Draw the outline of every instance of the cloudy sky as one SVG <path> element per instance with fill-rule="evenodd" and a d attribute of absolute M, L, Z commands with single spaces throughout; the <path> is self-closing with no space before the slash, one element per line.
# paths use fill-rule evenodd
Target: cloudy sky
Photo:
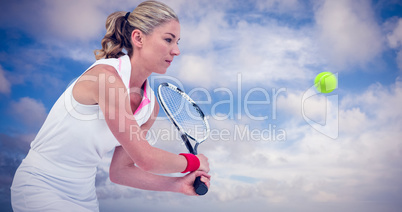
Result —
<path fill-rule="evenodd" d="M 252 208 L 256 211 L 399 211 L 402 206 L 402 92 L 402 3 L 397 0 L 275 0 L 201 0 L 197 1 L 165 0 L 179 14 L 181 25 L 180 56 L 175 59 L 166 76 L 152 75 L 149 80 L 155 89 L 161 81 L 174 82 L 198 101 L 208 116 L 212 131 L 209 139 L 199 147 L 199 151 L 207 155 L 211 164 L 212 185 L 208 195 L 201 197 L 187 197 L 179 194 L 145 191 L 119 186 L 110 182 L 107 171 L 110 156 L 106 157 L 99 166 L 97 188 L 101 211 L 245 211 Z M 70 82 L 94 62 L 93 50 L 97 49 L 105 32 L 104 26 L 107 15 L 115 11 L 132 11 L 140 1 L 72 0 L 68 1 L 38 0 L 2 1 L 0 8 L 0 138 L 0 207 L 6 211 L 11 210 L 9 189 L 15 170 L 28 151 L 29 145 L 55 102 Z M 177 153 L 187 151 L 175 134 L 174 130 L 162 113 L 147 137 L 155 146 Z M 324 71 L 333 72 L 338 77 L 338 88 L 328 94 L 318 94 L 314 87 L 314 77 Z"/>

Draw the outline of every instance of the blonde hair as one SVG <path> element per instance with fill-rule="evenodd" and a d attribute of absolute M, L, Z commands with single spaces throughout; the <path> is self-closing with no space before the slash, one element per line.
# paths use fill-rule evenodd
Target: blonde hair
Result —
<path fill-rule="evenodd" d="M 126 17 L 127 12 L 119 11 L 120 12 L 115 12 L 109 15 L 106 21 L 106 33 L 101 42 L 102 48 L 94 51 L 95 57 L 96 59 L 109 58 L 117 58 L 125 55 L 122 49 L 126 50 L 128 55 L 131 56 L 133 52 L 133 48 L 131 42 L 131 34 L 133 30 L 138 29 L 147 35 L 152 33 L 153 29 L 171 20 L 179 21 L 178 17 L 172 9 L 163 3 L 155 1 L 145 1 L 140 4 Z"/>

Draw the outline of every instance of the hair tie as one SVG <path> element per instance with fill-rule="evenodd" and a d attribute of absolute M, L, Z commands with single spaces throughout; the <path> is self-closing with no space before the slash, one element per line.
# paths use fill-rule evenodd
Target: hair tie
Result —
<path fill-rule="evenodd" d="M 130 12 L 127 12 L 124 18 L 125 18 L 126 22 L 127 21 L 130 14 Z"/>

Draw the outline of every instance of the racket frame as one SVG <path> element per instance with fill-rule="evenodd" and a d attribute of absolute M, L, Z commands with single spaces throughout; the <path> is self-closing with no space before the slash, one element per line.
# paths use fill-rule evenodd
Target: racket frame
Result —
<path fill-rule="evenodd" d="M 197 149 L 199 144 L 206 140 L 209 135 L 210 131 L 209 125 L 206 117 L 198 105 L 185 93 L 180 89 L 173 85 L 165 82 L 160 84 L 158 88 L 158 99 L 165 113 L 177 129 L 181 135 L 181 138 L 191 154 L 197 155 Z M 162 97 L 161 92 L 161 87 L 166 86 L 178 93 L 186 100 L 189 101 L 199 114 L 203 121 L 206 127 L 206 131 L 205 136 L 201 139 L 196 139 L 190 135 L 179 125 L 177 121 L 172 114 L 174 114 L 169 108 L 165 106 L 167 104 Z M 208 188 L 205 183 L 201 181 L 201 176 L 197 176 L 193 184 L 195 191 L 198 195 L 204 195 L 208 192 Z M 196 142 L 194 149 L 192 146 L 188 138 L 190 138 Z"/>
<path fill-rule="evenodd" d="M 190 153 L 195 154 L 196 156 L 198 145 L 200 144 L 208 138 L 210 132 L 210 128 L 208 123 L 207 118 L 198 105 L 184 92 L 179 88 L 174 85 L 170 84 L 171 83 L 164 82 L 159 85 L 158 90 L 158 98 L 160 102 L 163 109 L 168 117 L 180 133 L 182 139 Z M 204 123 L 206 128 L 206 132 L 204 137 L 200 139 L 197 139 L 192 136 L 185 131 L 183 127 L 179 124 L 178 123 L 174 116 L 174 112 L 172 111 L 167 107 L 166 108 L 166 103 L 161 93 L 161 89 L 163 86 L 167 87 L 172 90 L 178 93 L 179 94 L 192 105 L 199 114 L 202 119 Z M 194 147 L 194 149 L 188 139 L 189 138 L 195 141 L 196 143 Z"/>

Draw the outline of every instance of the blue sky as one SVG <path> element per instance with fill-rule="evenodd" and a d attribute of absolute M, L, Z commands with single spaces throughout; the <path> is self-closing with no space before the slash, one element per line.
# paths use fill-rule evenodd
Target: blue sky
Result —
<path fill-rule="evenodd" d="M 395 0 L 310 0 L 252 0 L 248 1 L 228 0 L 203 0 L 197 1 L 165 0 L 179 15 L 181 26 L 180 56 L 175 59 L 166 76 L 152 75 L 149 81 L 155 89 L 161 81 L 170 81 L 180 86 L 198 101 L 208 116 L 212 129 L 211 137 L 198 150 L 207 155 L 211 163 L 212 187 L 207 196 L 196 198 L 177 194 L 143 191 L 115 185 L 109 181 L 107 172 L 110 156 L 106 157 L 99 166 L 97 188 L 101 211 L 179 211 L 188 209 L 194 211 L 244 211 L 252 208 L 257 211 L 397 211 L 401 208 L 402 185 L 402 111 L 400 107 L 402 100 L 402 2 Z M 114 11 L 131 11 L 140 1 L 119 0 L 111 2 L 104 0 L 80 1 L 21 0 L 17 1 L 2 1 L 0 10 L 0 109 L 2 118 L 0 122 L 0 207 L 10 211 L 9 187 L 15 170 L 29 149 L 29 145 L 45 119 L 53 104 L 72 80 L 77 77 L 94 62 L 93 50 L 98 49 L 103 36 L 106 17 Z M 161 113 L 149 135 L 149 140 L 158 147 L 177 153 L 186 151 L 175 136 L 174 129 Z M 338 88 L 330 94 L 317 94 L 312 86 L 315 76 L 324 71 L 335 73 L 338 79 Z"/>

